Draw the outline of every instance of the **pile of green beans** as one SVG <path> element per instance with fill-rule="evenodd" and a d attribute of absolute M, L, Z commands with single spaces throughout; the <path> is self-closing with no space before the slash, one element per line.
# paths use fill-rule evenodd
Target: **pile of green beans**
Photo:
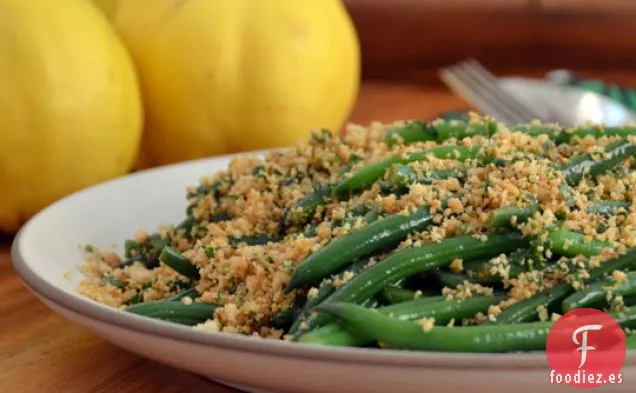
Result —
<path fill-rule="evenodd" d="M 626 301 L 623 310 L 610 309 L 610 295 L 636 300 L 636 247 L 617 254 L 613 244 L 598 240 L 589 241 L 584 234 L 561 227 L 558 221 L 546 230 L 543 237 L 524 236 L 518 227 L 544 211 L 534 196 L 517 204 L 489 210 L 484 230 L 479 236 L 462 234 L 418 246 L 396 249 L 409 236 L 428 231 L 435 225 L 435 212 L 428 205 L 405 214 L 383 215 L 373 208 L 354 215 L 354 219 L 363 218 L 365 225 L 333 239 L 296 266 L 283 294 L 296 294 L 294 305 L 280 312 L 269 323 L 294 341 L 307 344 L 330 346 L 372 346 L 411 350 L 462 352 L 507 352 L 544 350 L 548 333 L 554 322 L 541 320 L 539 309 L 560 313 L 588 307 L 606 310 L 625 328 L 636 328 L 636 308 Z M 309 228 L 303 233 L 308 236 L 319 222 L 319 208 L 327 203 L 343 201 L 378 184 L 383 192 L 399 193 L 415 184 L 432 184 L 440 180 L 454 178 L 463 184 L 466 179 L 466 161 L 475 160 L 481 165 L 507 165 L 502 161 L 493 160 L 482 146 L 468 147 L 457 142 L 466 137 L 479 136 L 490 138 L 503 126 L 487 118 L 479 122 L 453 121 L 411 122 L 386 132 L 384 141 L 390 150 L 401 144 L 436 142 L 439 146 L 375 161 L 327 184 L 316 184 L 312 192 L 284 210 L 277 233 L 231 240 L 229 245 L 236 247 L 285 241 L 291 228 Z M 599 177 L 618 168 L 634 172 L 636 147 L 629 139 L 636 135 L 636 127 L 586 127 L 563 129 L 553 125 L 517 125 L 508 130 L 535 136 L 546 135 L 553 147 L 569 143 L 575 138 L 609 136 L 621 139 L 606 147 L 603 159 L 585 155 L 576 156 L 555 168 L 562 172 L 564 181 L 559 188 L 569 210 L 577 208 L 573 190 L 583 181 L 595 182 Z M 199 302 L 195 286 L 201 272 L 167 240 L 153 238 L 150 246 L 127 242 L 127 265 L 138 260 L 170 267 L 188 284 L 183 292 L 168 299 L 130 305 L 125 311 L 187 325 L 205 322 L 214 312 L 216 305 Z M 596 267 L 587 269 L 578 286 L 569 281 L 544 287 L 536 294 L 488 317 L 492 308 L 512 300 L 506 290 L 509 281 L 536 269 L 548 271 L 564 260 L 585 260 L 607 252 L 615 252 L 615 257 Z M 586 212 L 599 218 L 628 213 L 632 205 L 628 200 L 601 200 L 591 205 Z M 457 168 L 418 173 L 411 165 L 431 158 L 456 160 Z M 447 292 L 481 285 L 483 291 L 464 298 L 445 296 Z M 491 260 L 503 256 L 508 260 L 505 274 L 493 273 Z M 177 229 L 191 233 L 197 226 L 196 220 L 189 216 Z M 217 184 L 197 190 L 191 197 L 212 193 L 219 198 Z M 463 261 L 463 272 L 451 271 L 452 263 L 458 259 Z M 627 339 L 629 348 L 636 348 L 636 335 Z M 545 257 L 547 249 L 554 257 Z"/>
<path fill-rule="evenodd" d="M 498 325 L 485 325 L 462 327 L 435 326 L 428 330 L 415 323 L 388 316 L 382 313 L 350 303 L 332 303 L 319 306 L 319 310 L 339 319 L 348 329 L 361 337 L 375 340 L 395 349 L 425 350 L 429 351 L 490 353 L 545 350 L 548 333 L 554 322 L 532 322 L 516 324 Z M 636 307 L 624 313 L 612 313 L 621 327 L 632 329 L 636 326 Z"/>
<path fill-rule="evenodd" d="M 493 120 L 486 119 L 481 121 L 463 121 L 459 120 L 427 122 L 419 121 L 414 121 L 388 131 L 385 135 L 385 142 L 390 146 L 400 143 L 409 144 L 418 142 L 433 141 L 441 143 L 453 138 L 460 139 L 467 137 L 479 135 L 486 137 L 491 137 L 499 130 L 499 125 Z M 619 137 L 625 138 L 636 135 L 636 126 L 618 126 L 614 127 L 588 126 L 571 128 L 567 129 L 550 124 L 538 125 L 521 124 L 509 127 L 512 131 L 524 133 L 533 136 L 545 135 L 558 144 L 566 144 L 576 137 L 581 138 L 588 136 L 597 138 L 602 136 Z"/>

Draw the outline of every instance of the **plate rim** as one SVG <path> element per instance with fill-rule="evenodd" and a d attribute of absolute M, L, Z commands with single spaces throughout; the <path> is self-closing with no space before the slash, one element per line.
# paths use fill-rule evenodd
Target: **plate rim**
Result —
<path fill-rule="evenodd" d="M 153 173 L 174 170 L 184 167 L 229 160 L 242 155 L 261 155 L 273 150 L 245 152 L 187 161 L 143 170 L 127 174 L 83 189 L 58 200 L 42 210 L 26 222 L 17 233 L 12 243 L 11 252 L 12 266 L 30 290 L 50 301 L 88 318 L 124 329 L 161 338 L 247 353 L 279 357 L 335 363 L 354 363 L 358 365 L 374 365 L 410 368 L 465 368 L 489 370 L 524 369 L 528 370 L 549 369 L 545 352 L 521 353 L 453 353 L 429 351 L 408 351 L 385 349 L 337 347 L 323 347 L 304 343 L 265 339 L 228 333 L 200 331 L 189 327 L 124 312 L 107 306 L 90 299 L 69 294 L 47 281 L 30 268 L 20 249 L 25 246 L 22 241 L 25 234 L 45 216 L 60 205 L 123 182 L 132 181 Z M 625 365 L 636 364 L 636 351 L 627 354 Z"/>

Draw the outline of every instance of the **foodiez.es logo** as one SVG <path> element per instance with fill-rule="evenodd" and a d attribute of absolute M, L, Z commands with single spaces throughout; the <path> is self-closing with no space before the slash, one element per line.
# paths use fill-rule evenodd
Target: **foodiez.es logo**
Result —
<path fill-rule="evenodd" d="M 549 376 L 549 382 L 553 384 L 567 384 L 578 387 L 585 388 L 597 387 L 606 384 L 623 384 L 623 375 L 620 371 L 623 365 L 626 355 L 626 349 L 625 336 L 622 329 L 612 317 L 605 312 L 594 309 L 584 308 L 568 312 L 555 322 L 547 337 L 546 353 L 551 369 Z"/>

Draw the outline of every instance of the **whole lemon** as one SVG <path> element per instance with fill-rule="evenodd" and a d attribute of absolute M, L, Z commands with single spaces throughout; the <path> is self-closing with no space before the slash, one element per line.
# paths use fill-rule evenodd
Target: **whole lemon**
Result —
<path fill-rule="evenodd" d="M 360 56 L 357 35 L 347 12 L 340 0 L 319 0 L 311 1 L 285 0 L 260 1 L 246 0 L 165 0 L 149 2 L 134 0 L 121 0 L 114 22 L 133 57 L 140 75 L 146 111 L 146 128 L 143 151 L 149 165 L 157 165 L 224 153 L 287 146 L 307 137 L 312 129 L 339 129 L 346 120 L 358 95 L 360 71 Z"/>
<path fill-rule="evenodd" d="M 84 0 L 1 0 L 0 8 L 0 231 L 13 232 L 28 218 L 51 202 L 77 190 L 126 173 L 136 159 L 141 137 L 143 116 L 140 93 L 133 64 L 114 29 L 98 9 Z"/>
<path fill-rule="evenodd" d="M 86 0 L 88 1 L 92 1 L 104 14 L 107 18 L 111 19 L 114 15 L 115 14 L 120 0 Z"/>

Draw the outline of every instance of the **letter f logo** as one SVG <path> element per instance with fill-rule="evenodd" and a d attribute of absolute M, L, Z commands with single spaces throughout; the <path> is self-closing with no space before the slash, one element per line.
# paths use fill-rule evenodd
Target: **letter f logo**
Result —
<path fill-rule="evenodd" d="M 593 330 L 600 330 L 602 327 L 602 325 L 598 324 L 596 325 L 588 325 L 582 326 L 577 329 L 573 332 L 572 339 L 574 343 L 581 346 L 577 348 L 577 351 L 581 351 L 581 362 L 578 368 L 580 369 L 586 362 L 586 355 L 588 350 L 595 350 L 595 348 L 587 345 L 588 331 Z M 577 335 L 582 332 L 582 339 L 580 343 L 578 340 Z"/>

